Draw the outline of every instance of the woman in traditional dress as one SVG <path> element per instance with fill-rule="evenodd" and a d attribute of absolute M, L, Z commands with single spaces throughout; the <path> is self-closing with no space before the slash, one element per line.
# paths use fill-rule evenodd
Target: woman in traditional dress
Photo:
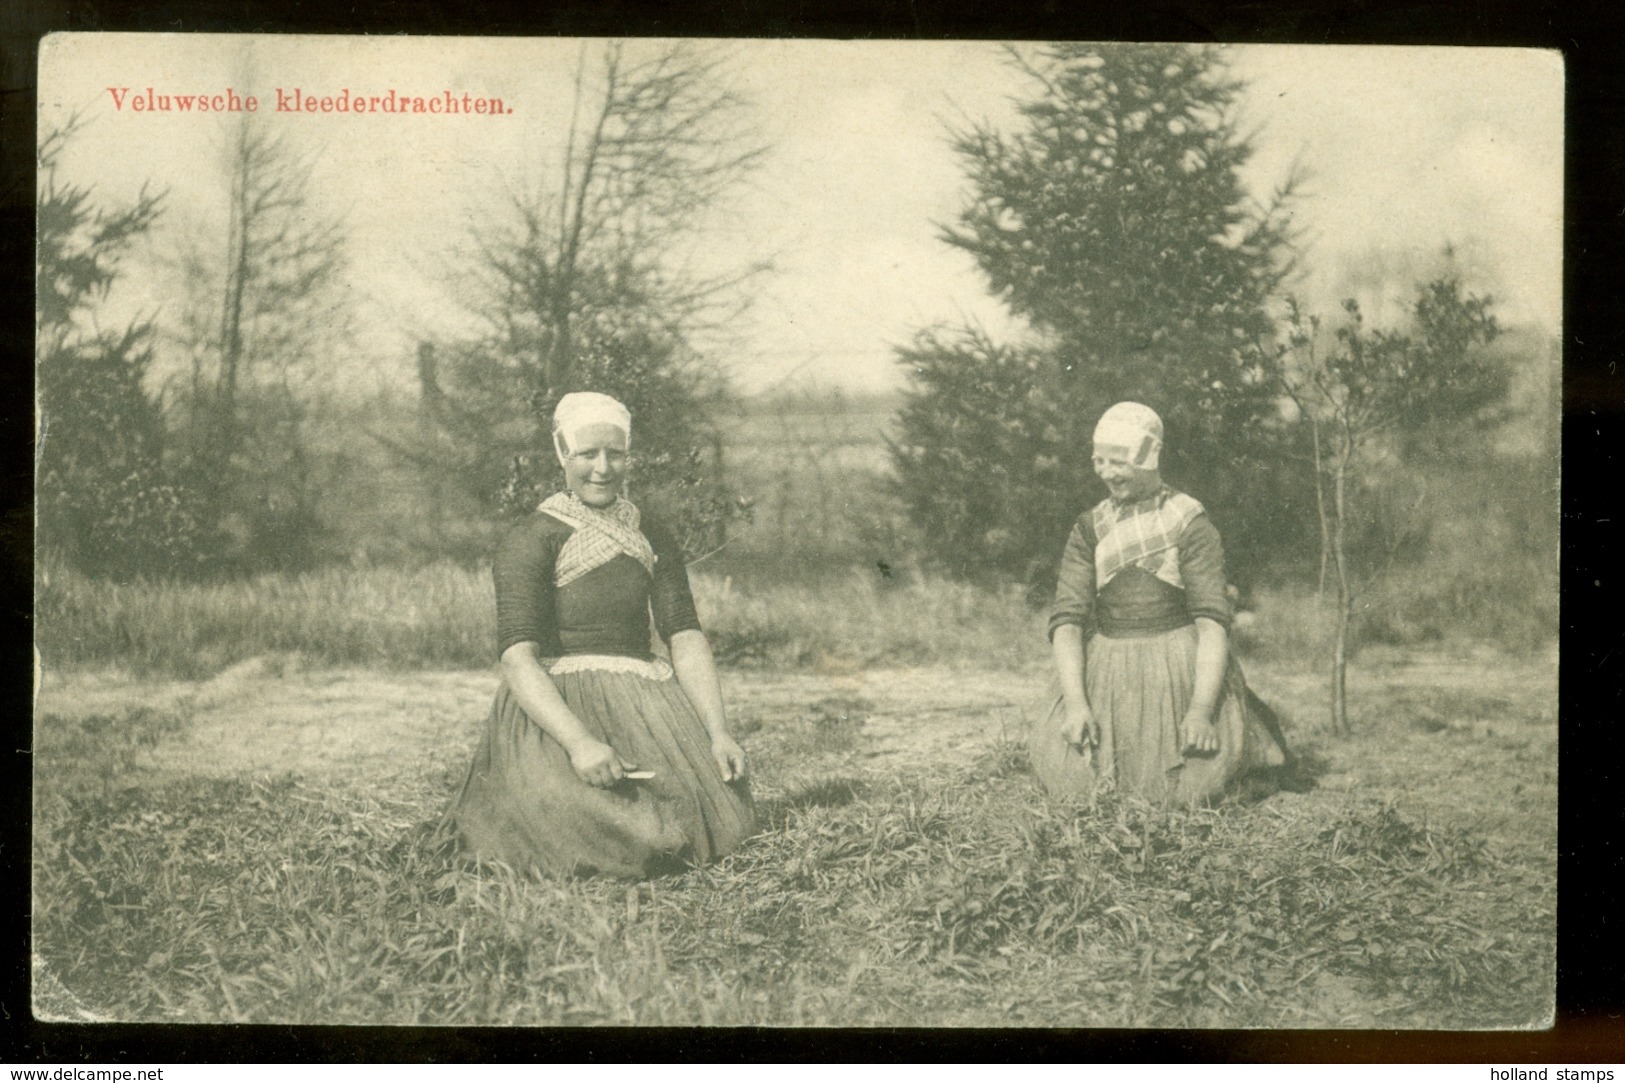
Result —
<path fill-rule="evenodd" d="M 552 438 L 568 484 L 507 536 L 493 565 L 503 680 L 464 784 L 446 817 L 465 852 L 551 875 L 592 874 L 640 879 L 710 861 L 736 849 L 756 828 L 744 753 L 728 733 L 714 658 L 696 616 L 682 555 L 672 538 L 623 495 L 631 427 L 628 409 L 614 399 L 594 392 L 564 395 L 555 412 Z M 651 651 L 650 614 L 655 630 L 669 647 L 670 664 Z"/>
<path fill-rule="evenodd" d="M 1198 501 L 1163 484 L 1158 468 L 1164 426 L 1154 410 L 1126 401 L 1107 410 L 1094 431 L 1094 468 L 1111 495 L 1077 519 L 1064 550 L 1049 630 L 1058 677 L 1051 707 L 1031 734 L 1030 753 L 1037 778 L 1051 794 L 1089 796 L 1106 787 L 1162 804 L 1196 804 L 1212 800 L 1237 776 L 1251 769 L 1285 763 L 1285 745 L 1265 707 L 1248 693 L 1241 670 L 1229 650 L 1227 633 L 1231 620 L 1220 537 Z"/>

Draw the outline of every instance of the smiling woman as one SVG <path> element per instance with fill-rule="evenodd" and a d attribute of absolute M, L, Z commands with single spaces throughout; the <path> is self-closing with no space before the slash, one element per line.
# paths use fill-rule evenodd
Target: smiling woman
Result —
<path fill-rule="evenodd" d="M 612 397 L 578 392 L 559 400 L 552 436 L 568 484 L 507 537 L 493 565 L 503 680 L 469 773 L 444 822 L 464 849 L 478 856 L 552 875 L 596 873 L 638 879 L 713 860 L 734 849 L 756 829 L 744 754 L 728 733 L 713 653 L 697 619 L 681 552 L 674 540 L 623 496 L 631 427 L 629 411 Z M 650 650 L 650 612 L 656 632 L 669 646 L 670 664 Z"/>
<path fill-rule="evenodd" d="M 612 422 L 590 422 L 577 429 L 573 442 L 567 444 L 563 433 L 554 432 L 556 448 L 569 490 L 590 507 L 601 508 L 612 506 L 617 500 L 624 480 L 628 451 L 626 432 Z"/>
<path fill-rule="evenodd" d="M 1111 495 L 1078 518 L 1064 552 L 1049 629 L 1058 677 L 1049 712 L 1035 727 L 1029 744 L 1035 774 L 1051 794 L 1092 796 L 1103 787 L 1166 804 L 1198 804 L 1218 797 L 1228 783 L 1247 770 L 1286 763 L 1285 746 L 1267 709 L 1249 692 L 1227 642 L 1231 618 L 1219 537 L 1198 500 L 1164 485 L 1158 468 L 1164 426 L 1156 413 L 1142 404 L 1124 401 L 1106 410 L 1094 432 L 1094 468 Z"/>

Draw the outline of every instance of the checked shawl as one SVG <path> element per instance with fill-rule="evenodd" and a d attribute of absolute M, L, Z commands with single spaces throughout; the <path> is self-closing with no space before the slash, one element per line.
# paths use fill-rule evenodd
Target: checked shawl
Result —
<path fill-rule="evenodd" d="M 554 578 L 555 586 L 562 587 L 624 553 L 638 561 L 652 576 L 656 557 L 648 540 L 639 528 L 641 518 L 638 507 L 623 497 L 605 509 L 590 508 L 571 492 L 559 492 L 544 500 L 538 508 L 572 527 L 573 532 L 562 547 L 556 563 Z"/>
<path fill-rule="evenodd" d="M 1097 541 L 1095 551 L 1096 589 L 1102 588 L 1127 567 L 1138 567 L 1175 587 L 1183 589 L 1178 550 L 1179 538 L 1192 521 L 1205 511 L 1196 499 L 1164 486 L 1157 494 L 1140 501 L 1121 505 L 1110 498 L 1102 502 L 1092 511 L 1092 523 Z"/>

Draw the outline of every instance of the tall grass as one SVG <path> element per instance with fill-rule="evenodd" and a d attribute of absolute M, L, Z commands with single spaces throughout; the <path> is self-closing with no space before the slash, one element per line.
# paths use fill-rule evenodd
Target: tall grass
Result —
<path fill-rule="evenodd" d="M 1431 560 L 1419 566 L 1395 569 L 1357 589 L 1351 633 L 1351 646 L 1432 647 L 1448 645 L 1491 646 L 1513 654 L 1546 649 L 1556 642 L 1559 629 L 1558 573 L 1555 558 L 1513 554 L 1492 562 L 1449 557 Z M 1317 593 L 1312 584 L 1291 584 L 1256 591 L 1255 610 L 1236 625 L 1235 640 L 1241 650 L 1261 656 L 1317 664 L 1331 660 L 1336 590 Z"/>
<path fill-rule="evenodd" d="M 36 643 L 48 667 L 118 666 L 137 673 L 201 679 L 244 659 L 275 653 L 299 654 L 310 664 L 387 669 L 485 667 L 494 661 L 494 601 L 488 573 L 445 563 L 417 568 L 337 567 L 301 574 L 272 574 L 219 584 L 102 583 L 56 568 L 41 574 L 36 600 Z M 946 663 L 1022 666 L 1044 651 L 1043 621 L 1016 590 L 1001 591 L 923 576 L 888 579 L 866 568 L 827 572 L 810 582 L 777 582 L 697 572 L 692 579 L 700 615 L 720 659 L 728 664 L 828 668 Z M 1512 578 L 1505 566 L 1464 568 L 1449 576 L 1405 570 L 1375 584 L 1357 597 L 1356 643 L 1407 646 L 1458 640 L 1522 651 L 1546 646 L 1557 631 L 1555 570 L 1530 557 Z M 1237 624 L 1236 642 L 1241 651 L 1317 664 L 1328 655 L 1331 613 L 1308 587 L 1258 591 L 1256 611 Z"/>
<path fill-rule="evenodd" d="M 729 579 L 703 575 L 695 578 L 697 606 L 720 659 L 737 664 L 763 663 L 792 667 L 815 666 L 923 664 L 935 662 L 963 662 L 993 666 L 1019 665 L 1044 644 L 1043 622 L 1016 590 L 996 591 L 941 579 L 915 578 L 897 584 L 865 570 L 851 570 L 815 584 L 782 584 L 767 588 L 740 588 Z"/>
<path fill-rule="evenodd" d="M 202 678 L 242 660 L 269 653 L 296 653 L 315 664 L 397 669 L 488 666 L 495 659 L 494 602 L 489 574 L 447 563 L 418 568 L 338 567 L 294 575 L 266 575 L 220 584 L 102 583 L 56 568 L 41 575 L 36 602 L 37 644 L 47 667 L 118 666 L 140 673 Z M 692 579 L 701 616 L 723 661 L 796 666 L 890 664 L 965 661 L 1005 664 L 1030 654 L 1043 635 L 1034 615 L 1017 597 L 944 581 L 889 582 L 876 575 L 849 572 L 814 586 L 740 587 L 726 577 L 698 574 Z"/>
<path fill-rule="evenodd" d="M 104 583 L 59 570 L 42 575 L 36 598 L 36 643 L 46 666 L 119 665 L 136 672 L 191 677 L 208 676 L 235 662 L 266 653 L 295 652 L 327 664 L 400 668 L 489 665 L 494 653 L 494 603 L 490 577 L 444 563 L 415 569 L 335 567 L 303 574 L 268 574 L 238 581 L 212 584 Z"/>

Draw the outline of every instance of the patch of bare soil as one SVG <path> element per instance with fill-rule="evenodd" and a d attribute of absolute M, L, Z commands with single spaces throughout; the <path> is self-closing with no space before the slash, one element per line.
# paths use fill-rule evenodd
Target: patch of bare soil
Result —
<path fill-rule="evenodd" d="M 1422 815 L 1482 827 L 1516 845 L 1555 853 L 1556 764 L 1555 661 L 1371 655 L 1350 671 L 1354 739 L 1332 741 L 1323 733 L 1324 681 L 1320 675 L 1265 665 L 1248 665 L 1251 682 L 1287 719 L 1289 737 L 1318 760 L 1317 800 L 1345 800 L 1361 795 L 1403 800 Z M 43 675 L 36 717 L 117 716 L 136 707 L 173 714 L 180 724 L 136 758 L 138 767 L 164 775 L 235 776 L 294 772 L 315 777 L 422 775 L 427 768 L 466 764 L 497 684 L 496 670 L 387 673 L 363 670 L 304 670 L 295 659 L 262 656 L 201 682 L 153 681 L 112 672 Z M 1033 719 L 1046 707 L 1050 675 L 1037 663 L 1023 671 L 980 671 L 941 666 L 820 673 L 734 670 L 723 673 L 725 699 L 743 743 L 757 761 L 762 784 L 782 785 L 781 775 L 833 770 L 871 774 L 922 773 L 967 764 L 1002 740 L 1023 741 Z M 810 714 L 847 726 L 841 741 L 774 756 L 774 738 L 788 716 Z"/>
<path fill-rule="evenodd" d="M 40 688 L 37 716 L 113 715 L 137 707 L 174 714 L 184 723 L 175 734 L 143 753 L 141 766 L 161 773 L 212 776 L 293 772 L 315 776 L 394 773 L 446 758 L 465 758 L 475 741 L 499 679 L 494 671 L 383 673 L 364 670 L 302 670 L 287 660 L 263 657 L 241 663 L 204 682 L 153 681 L 112 673 L 46 675 Z M 783 713 L 829 703 L 852 705 L 859 739 L 855 757 L 881 770 L 913 771 L 968 761 L 999 738 L 1020 739 L 1042 691 L 1042 682 L 1030 674 L 926 668 L 867 671 L 843 675 L 741 671 L 724 674 L 724 693 L 732 715 L 753 720 L 742 728 L 753 729 Z"/>
<path fill-rule="evenodd" d="M 429 762 L 466 758 L 497 684 L 495 671 L 385 673 L 362 670 L 303 670 L 287 659 L 263 657 L 240 663 L 203 682 L 153 681 L 115 673 L 46 675 L 41 682 L 36 717 L 81 718 L 93 714 L 115 715 L 136 707 L 173 714 L 183 723 L 174 734 L 141 754 L 139 766 L 163 774 L 222 777 L 296 772 L 313 776 L 384 775 L 420 770 Z"/>
<path fill-rule="evenodd" d="M 856 728 L 856 743 L 849 753 L 838 757 L 842 766 L 880 773 L 916 773 L 967 763 L 1000 740 L 1022 741 L 1045 689 L 1042 674 L 1005 671 L 969 671 L 943 667 L 871 669 L 837 674 L 740 671 L 724 674 L 724 693 L 731 712 L 747 731 L 785 712 L 818 708 L 849 713 Z"/>

